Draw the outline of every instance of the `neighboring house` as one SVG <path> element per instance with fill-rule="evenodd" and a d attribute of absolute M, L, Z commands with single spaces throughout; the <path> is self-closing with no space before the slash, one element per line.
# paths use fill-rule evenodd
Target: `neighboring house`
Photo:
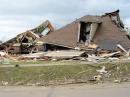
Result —
<path fill-rule="evenodd" d="M 46 36 L 39 39 L 40 41 L 44 42 L 45 48 L 48 49 L 52 49 L 49 47 L 54 47 L 56 46 L 57 48 L 60 47 L 73 49 L 86 50 L 90 48 L 92 48 L 96 49 L 97 47 L 102 49 L 115 51 L 117 48 L 117 44 L 123 45 L 122 46 L 126 49 L 130 49 L 130 41 L 127 36 L 125 29 L 124 31 L 124 26 L 120 18 L 119 14 L 119 10 L 109 13 L 105 13 L 104 15 L 100 16 L 94 16 L 88 15 L 80 18 L 69 24 L 65 26 L 60 29 L 54 31 L 54 32 L 47 35 Z"/>
<path fill-rule="evenodd" d="M 6 42 L 1 44 L 0 48 L 3 49 L 7 50 L 5 51 L 7 52 L 15 54 L 20 54 L 24 53 L 22 54 L 28 53 L 37 52 L 41 50 L 43 50 L 43 43 L 39 41 L 36 40 L 39 39 L 39 38 L 47 35 L 54 31 L 54 29 L 50 22 L 48 20 L 44 22 L 39 26 L 35 28 L 22 33 L 17 35 L 15 38 L 11 39 Z"/>

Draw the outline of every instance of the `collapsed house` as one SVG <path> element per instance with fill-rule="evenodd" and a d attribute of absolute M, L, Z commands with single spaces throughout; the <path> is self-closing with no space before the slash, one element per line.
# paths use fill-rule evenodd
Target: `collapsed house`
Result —
<path fill-rule="evenodd" d="M 92 50 L 98 50 L 99 47 L 102 50 L 115 51 L 118 49 L 117 46 L 119 44 L 125 48 L 127 50 L 129 50 L 130 48 L 130 41 L 127 33 L 124 29 L 124 25 L 120 18 L 119 14 L 119 10 L 118 10 L 110 13 L 105 13 L 104 15 L 100 16 L 94 16 L 88 15 L 75 20 L 75 21 L 65 26 L 58 30 L 55 30 L 54 32 L 47 35 L 46 36 L 39 39 L 41 41 L 44 43 L 44 48 L 49 49 L 53 49 L 50 47 L 54 47 L 57 49 L 73 49 L 89 51 Z"/>
<path fill-rule="evenodd" d="M 128 55 L 128 51 L 130 48 L 130 36 L 125 29 L 124 25 L 120 18 L 119 14 L 119 10 L 113 12 L 107 13 L 101 16 L 93 16 L 89 15 L 82 17 L 63 27 L 57 30 L 55 30 L 49 21 L 46 21 L 39 26 L 35 28 L 22 33 L 18 35 L 14 38 L 6 42 L 1 44 L 0 49 L 4 49 L 6 52 L 14 54 L 25 54 L 42 51 L 42 52 L 47 51 L 59 51 L 60 49 L 60 52 L 55 52 L 55 54 L 51 52 L 51 54 L 46 54 L 50 57 L 55 55 L 55 57 L 62 55 L 65 53 L 65 57 L 70 54 L 70 55 L 75 54 L 76 56 L 79 55 L 79 51 L 85 51 L 82 53 L 86 53 L 85 57 L 88 53 L 96 54 L 96 55 L 109 56 L 116 55 L 116 56 L 120 55 L 120 53 L 119 49 L 124 52 Z M 69 50 L 68 54 L 65 50 Z M 76 50 L 78 51 L 74 53 L 75 49 Z"/>
<path fill-rule="evenodd" d="M 51 23 L 48 20 L 44 22 L 39 26 L 33 29 L 29 30 L 18 35 L 14 38 L 10 40 L 9 40 L 6 42 L 1 44 L 0 49 L 3 50 L 4 50 L 9 53 L 16 54 L 23 54 L 35 52 L 41 51 L 43 47 L 42 45 L 44 44 L 36 39 L 39 39 L 40 37 L 47 36 L 45 35 L 49 34 L 54 31 L 54 29 Z"/>

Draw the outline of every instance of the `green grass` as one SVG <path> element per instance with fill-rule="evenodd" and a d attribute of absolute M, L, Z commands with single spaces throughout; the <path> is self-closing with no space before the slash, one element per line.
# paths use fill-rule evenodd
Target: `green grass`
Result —
<path fill-rule="evenodd" d="M 107 70 L 108 71 L 109 71 L 111 75 L 109 77 L 105 77 L 103 74 L 103 80 L 106 81 L 112 81 L 116 79 L 120 79 L 120 80 L 125 78 L 128 77 L 130 78 L 130 63 L 117 63 L 111 64 L 113 63 L 100 64 L 96 64 L 88 65 L 76 63 L 79 65 L 58 65 L 52 66 L 34 67 L 0 67 L 0 84 L 2 84 L 2 81 L 7 82 L 9 82 L 9 85 L 14 85 L 18 83 L 21 84 L 25 84 L 32 83 L 34 84 L 38 82 L 42 84 L 50 84 L 48 83 L 52 81 L 54 82 L 67 81 L 72 80 L 76 82 L 77 80 L 81 80 L 86 81 L 93 79 L 94 75 L 99 75 L 99 73 L 95 71 L 102 68 L 101 67 L 101 66 L 105 66 Z M 68 64 L 72 64 L 71 62 Z M 60 62 L 59 64 L 61 64 Z"/>
<path fill-rule="evenodd" d="M 31 60 L 27 61 L 24 60 L 24 61 L 21 60 L 19 61 L 14 62 L 16 61 L 10 61 L 9 64 L 3 64 L 1 63 L 0 65 L 14 65 L 18 64 L 22 65 L 25 64 L 23 65 L 27 64 L 25 65 L 36 64 L 46 64 L 55 65 L 53 64 L 60 65 L 72 65 L 76 64 L 76 65 L 81 63 L 81 61 L 75 60 L 76 61 L 71 60 L 67 60 L 53 61 L 38 61 L 40 60 L 35 61 Z"/>

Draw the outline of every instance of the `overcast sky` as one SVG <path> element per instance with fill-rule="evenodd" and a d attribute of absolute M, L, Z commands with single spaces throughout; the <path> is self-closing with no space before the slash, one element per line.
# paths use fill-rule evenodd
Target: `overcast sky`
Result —
<path fill-rule="evenodd" d="M 47 19 L 51 21 L 53 25 L 55 25 L 56 28 L 59 28 L 82 16 L 90 14 L 91 15 L 101 15 L 107 12 L 110 12 L 115 10 L 120 9 L 120 13 L 121 17 L 126 25 L 130 26 L 130 10 L 129 12 L 130 6 L 130 1 L 128 0 L 0 0 L 0 40 L 6 41 L 7 40 L 24 31 L 29 30 L 27 29 L 33 28 L 37 26 Z"/>

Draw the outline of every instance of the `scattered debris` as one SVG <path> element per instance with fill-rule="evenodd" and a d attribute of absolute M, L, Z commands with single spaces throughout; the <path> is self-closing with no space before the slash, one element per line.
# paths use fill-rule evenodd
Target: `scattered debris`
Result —
<path fill-rule="evenodd" d="M 54 31 L 54 29 L 50 22 L 48 20 L 46 21 L 39 26 L 33 29 L 29 30 L 27 30 L 27 31 L 17 35 L 17 36 L 12 39 L 8 40 L 8 41 L 3 43 L 0 45 L 0 49 L 4 50 L 9 53 L 14 54 L 27 54 L 36 52 L 41 51 L 43 51 L 43 42 L 38 40 L 40 37 L 43 37 L 49 34 Z"/>
<path fill-rule="evenodd" d="M 107 70 L 106 72 L 106 67 L 104 66 L 101 67 L 103 68 L 99 70 L 95 70 L 101 74 L 105 74 L 109 72 Z"/>
<path fill-rule="evenodd" d="M 20 67 L 20 65 L 18 64 L 16 64 L 15 67 Z"/>
<path fill-rule="evenodd" d="M 98 56 L 93 55 L 95 54 L 91 55 L 88 54 L 88 58 L 86 58 L 87 60 L 91 62 L 96 62 L 94 63 L 105 60 L 106 59 Z"/>
<path fill-rule="evenodd" d="M 130 78 L 128 77 L 124 78 L 123 77 L 122 81 L 125 82 L 129 81 Z"/>
<path fill-rule="evenodd" d="M 116 57 L 109 57 L 108 60 L 115 61 L 119 61 L 120 59 Z"/>
<path fill-rule="evenodd" d="M 114 80 L 114 83 L 121 83 L 121 81 L 119 80 Z"/>
<path fill-rule="evenodd" d="M 105 53 L 100 55 L 100 57 L 108 58 L 111 57 L 116 56 L 120 56 L 121 54 L 121 52 L 119 51 L 111 53 Z"/>
<path fill-rule="evenodd" d="M 0 51 L 0 56 L 3 57 L 7 55 L 8 54 L 4 51 Z"/>
<path fill-rule="evenodd" d="M 117 44 L 117 47 L 121 49 L 122 51 L 126 53 L 126 56 L 129 56 L 129 53 L 126 49 L 122 48 L 124 47 L 119 44 Z"/>
<path fill-rule="evenodd" d="M 3 86 L 7 86 L 9 83 L 5 81 L 3 81 L 1 82 Z"/>
<path fill-rule="evenodd" d="M 98 81 L 102 81 L 102 76 L 100 75 L 96 75 L 98 76 L 94 76 L 94 80 L 100 82 Z"/>

